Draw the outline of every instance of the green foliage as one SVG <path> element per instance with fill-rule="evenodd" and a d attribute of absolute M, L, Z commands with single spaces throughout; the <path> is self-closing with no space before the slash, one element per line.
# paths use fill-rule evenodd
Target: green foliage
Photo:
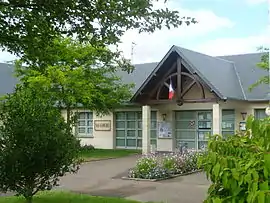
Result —
<path fill-rule="evenodd" d="M 97 112 L 98 113 L 105 114 L 127 101 L 131 95 L 130 88 L 134 86 L 131 84 L 123 84 L 120 78 L 116 74 L 117 71 L 130 70 L 131 66 L 128 62 L 106 48 L 99 47 L 94 47 L 88 43 L 81 43 L 75 40 L 68 38 L 58 38 L 49 46 L 44 47 L 45 55 L 36 59 L 34 55 L 26 53 L 24 58 L 16 63 L 17 72 L 24 86 L 32 88 L 48 96 L 61 108 L 67 108 L 67 118 L 68 124 L 71 124 L 75 117 L 71 110 L 80 106 Z M 27 62 L 28 66 L 22 66 L 23 62 Z"/>
<path fill-rule="evenodd" d="M 270 77 L 268 71 L 269 73 L 269 48 L 260 47 L 259 50 L 260 51 L 264 54 L 262 55 L 260 63 L 257 64 L 257 67 L 265 71 L 266 71 L 266 72 L 265 76 L 260 77 L 256 83 L 251 85 L 249 89 L 250 91 L 254 89 L 256 87 L 262 84 L 269 84 L 270 82 Z"/>
<path fill-rule="evenodd" d="M 30 52 L 34 55 L 38 55 L 40 52 L 34 52 L 50 44 L 55 37 L 61 35 L 72 35 L 83 41 L 88 41 L 91 35 L 90 43 L 95 46 L 116 44 L 120 41 L 120 37 L 128 30 L 137 28 L 139 32 L 152 32 L 165 26 L 169 28 L 172 27 L 177 27 L 184 23 L 188 25 L 195 22 L 194 18 L 186 17 L 181 17 L 177 11 L 171 11 L 167 9 L 155 9 L 153 4 L 160 0 L 135 0 L 137 1 L 115 0 L 105 1 L 99 0 L 95 1 L 89 0 L 52 0 L 48 1 L 32 0 L 17 1 L 11 0 L 0 0 L 0 46 L 5 48 L 9 51 L 16 54 L 22 54 L 26 52 Z"/>
<path fill-rule="evenodd" d="M 222 136 L 216 135 L 210 138 L 209 142 L 207 155 L 202 157 L 200 160 L 200 164 L 204 169 L 208 178 L 213 182 L 208 191 L 208 196 L 205 203 L 255 203 L 266 203 L 270 202 L 269 186 L 270 162 L 270 118 L 266 118 L 265 120 L 256 120 L 252 117 L 249 117 L 247 123 L 247 129 L 246 133 L 230 136 L 225 139 Z"/>
<path fill-rule="evenodd" d="M 14 94 L 6 96 L 5 100 L 1 102 L 0 115 L 0 119 L 2 123 L 0 127 L 0 132 L 1 136 L 0 143 L 0 192 L 13 191 L 19 195 L 23 195 L 31 203 L 32 196 L 41 190 L 50 190 L 53 186 L 57 185 L 58 178 L 70 172 L 75 172 L 79 169 L 77 163 L 79 151 L 79 143 L 72 134 L 69 126 L 67 125 L 58 109 L 54 108 L 52 101 L 40 93 L 33 89 L 17 88 Z"/>

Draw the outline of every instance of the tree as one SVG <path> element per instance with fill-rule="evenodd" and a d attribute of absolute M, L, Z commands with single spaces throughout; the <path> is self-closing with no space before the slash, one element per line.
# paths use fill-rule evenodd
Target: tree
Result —
<path fill-rule="evenodd" d="M 37 58 L 32 58 L 32 54 L 24 56 L 32 60 L 29 60 L 28 66 L 22 66 L 23 60 L 16 62 L 17 72 L 24 86 L 34 89 L 50 97 L 59 108 L 65 108 L 67 111 L 67 121 L 68 125 L 73 124 L 74 119 L 74 114 L 72 114 L 72 109 L 76 109 L 80 105 L 90 110 L 103 114 L 107 113 L 127 101 L 131 95 L 130 88 L 134 85 L 128 84 L 123 84 L 120 78 L 116 76 L 117 71 L 126 70 L 130 71 L 132 68 L 128 61 L 122 59 L 120 55 L 103 47 L 94 47 L 89 43 L 81 43 L 70 38 L 59 37 L 49 46 L 44 47 L 44 55 Z"/>
<path fill-rule="evenodd" d="M 267 73 L 267 74 L 259 79 L 256 83 L 252 85 L 249 89 L 252 90 L 256 87 L 263 84 L 268 84 L 270 83 L 269 79 L 270 81 L 269 70 L 269 52 L 268 54 L 269 49 L 267 48 L 261 47 L 260 46 L 259 51 L 263 52 L 263 55 L 262 55 L 260 63 L 257 64 L 257 67 L 261 69 L 266 71 Z"/>
<path fill-rule="evenodd" d="M 250 203 L 266 203 L 270 202 L 270 196 L 269 192 L 270 186 L 270 152 L 270 136 L 269 138 L 270 130 L 270 118 L 266 118 L 263 120 L 257 120 L 250 116 L 247 121 L 247 131 L 234 135 L 230 135 L 225 138 L 223 136 L 217 135 L 211 136 L 208 145 L 208 150 L 205 157 L 204 155 L 200 161 L 200 165 L 203 166 L 207 176 L 211 181 L 211 185 L 208 190 L 208 194 L 205 203 L 214 203 L 212 202 L 223 203 L 241 202 Z"/>
<path fill-rule="evenodd" d="M 167 9 L 154 9 L 153 3 L 160 0 L 135 0 L 137 1 L 113 0 L 108 1 L 100 0 L 52 0 L 48 1 L 32 0 L 0 0 L 0 46 L 15 54 L 20 55 L 26 51 L 34 55 L 39 54 L 38 50 L 51 43 L 56 36 L 63 35 L 75 36 L 80 40 L 85 41 L 89 40 L 88 36 L 91 36 L 90 41 L 93 46 L 106 46 L 112 44 L 116 44 L 120 41 L 120 37 L 124 34 L 126 30 L 137 29 L 141 32 L 153 32 L 157 29 L 161 29 L 164 26 L 169 27 L 177 27 L 185 22 L 188 25 L 196 22 L 193 18 L 187 17 L 181 17 L 177 11 L 171 11 Z"/>
<path fill-rule="evenodd" d="M 0 113 L 0 119 L 2 123 L 0 130 L 1 137 L 0 142 L 0 174 L 0 192 L 14 191 L 18 195 L 23 195 L 28 203 L 32 203 L 32 198 L 38 191 L 45 190 L 50 190 L 53 186 L 57 185 L 58 178 L 69 172 L 75 172 L 79 169 L 77 164 L 79 148 L 79 143 L 72 134 L 69 126 L 67 125 L 58 109 L 54 108 L 52 101 L 45 95 L 32 89 L 19 87 L 13 94 L 5 97 L 1 104 Z"/>

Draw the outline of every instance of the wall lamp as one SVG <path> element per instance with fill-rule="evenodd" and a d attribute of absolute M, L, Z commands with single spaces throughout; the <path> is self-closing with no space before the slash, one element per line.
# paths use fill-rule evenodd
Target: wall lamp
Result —
<path fill-rule="evenodd" d="M 267 116 L 270 116 L 270 103 L 269 105 L 266 109 L 265 112 Z"/>
<path fill-rule="evenodd" d="M 163 114 L 162 115 L 163 121 L 167 120 L 166 119 L 167 114 L 165 113 Z"/>
<path fill-rule="evenodd" d="M 241 112 L 242 118 L 244 120 L 246 120 L 247 112 Z"/>

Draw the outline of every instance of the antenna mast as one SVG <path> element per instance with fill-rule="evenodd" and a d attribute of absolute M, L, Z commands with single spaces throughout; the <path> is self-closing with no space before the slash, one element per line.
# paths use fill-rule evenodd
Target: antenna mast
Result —
<path fill-rule="evenodd" d="M 134 48 L 136 45 L 136 43 L 134 42 L 132 42 L 131 47 L 131 63 L 133 64 Z"/>

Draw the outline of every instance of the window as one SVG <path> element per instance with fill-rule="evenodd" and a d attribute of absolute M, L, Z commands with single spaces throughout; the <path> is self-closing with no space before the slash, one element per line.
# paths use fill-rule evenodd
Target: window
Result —
<path fill-rule="evenodd" d="M 222 135 L 234 135 L 235 133 L 235 111 L 233 110 L 222 110 Z"/>
<path fill-rule="evenodd" d="M 150 141 L 151 145 L 153 145 L 157 147 L 157 112 L 155 111 L 151 111 L 151 134 Z"/>
<path fill-rule="evenodd" d="M 78 137 L 92 137 L 93 135 L 93 113 L 91 112 L 79 112 L 78 114 L 78 118 L 77 133 Z"/>
<path fill-rule="evenodd" d="M 199 150 L 207 148 L 208 138 L 208 136 L 212 134 L 212 112 L 210 111 L 207 112 L 201 111 L 202 112 L 198 112 L 198 129 L 197 134 L 198 148 Z"/>
<path fill-rule="evenodd" d="M 265 114 L 265 109 L 255 109 L 255 118 L 258 119 L 263 119 L 267 117 L 266 112 Z"/>
<path fill-rule="evenodd" d="M 128 111 L 124 112 L 116 112 L 115 115 L 115 119 L 116 147 L 119 148 L 141 148 L 142 146 L 142 112 L 140 111 Z M 151 144 L 156 145 L 157 135 L 157 112 L 152 110 L 151 115 L 151 139 L 150 137 Z"/>

